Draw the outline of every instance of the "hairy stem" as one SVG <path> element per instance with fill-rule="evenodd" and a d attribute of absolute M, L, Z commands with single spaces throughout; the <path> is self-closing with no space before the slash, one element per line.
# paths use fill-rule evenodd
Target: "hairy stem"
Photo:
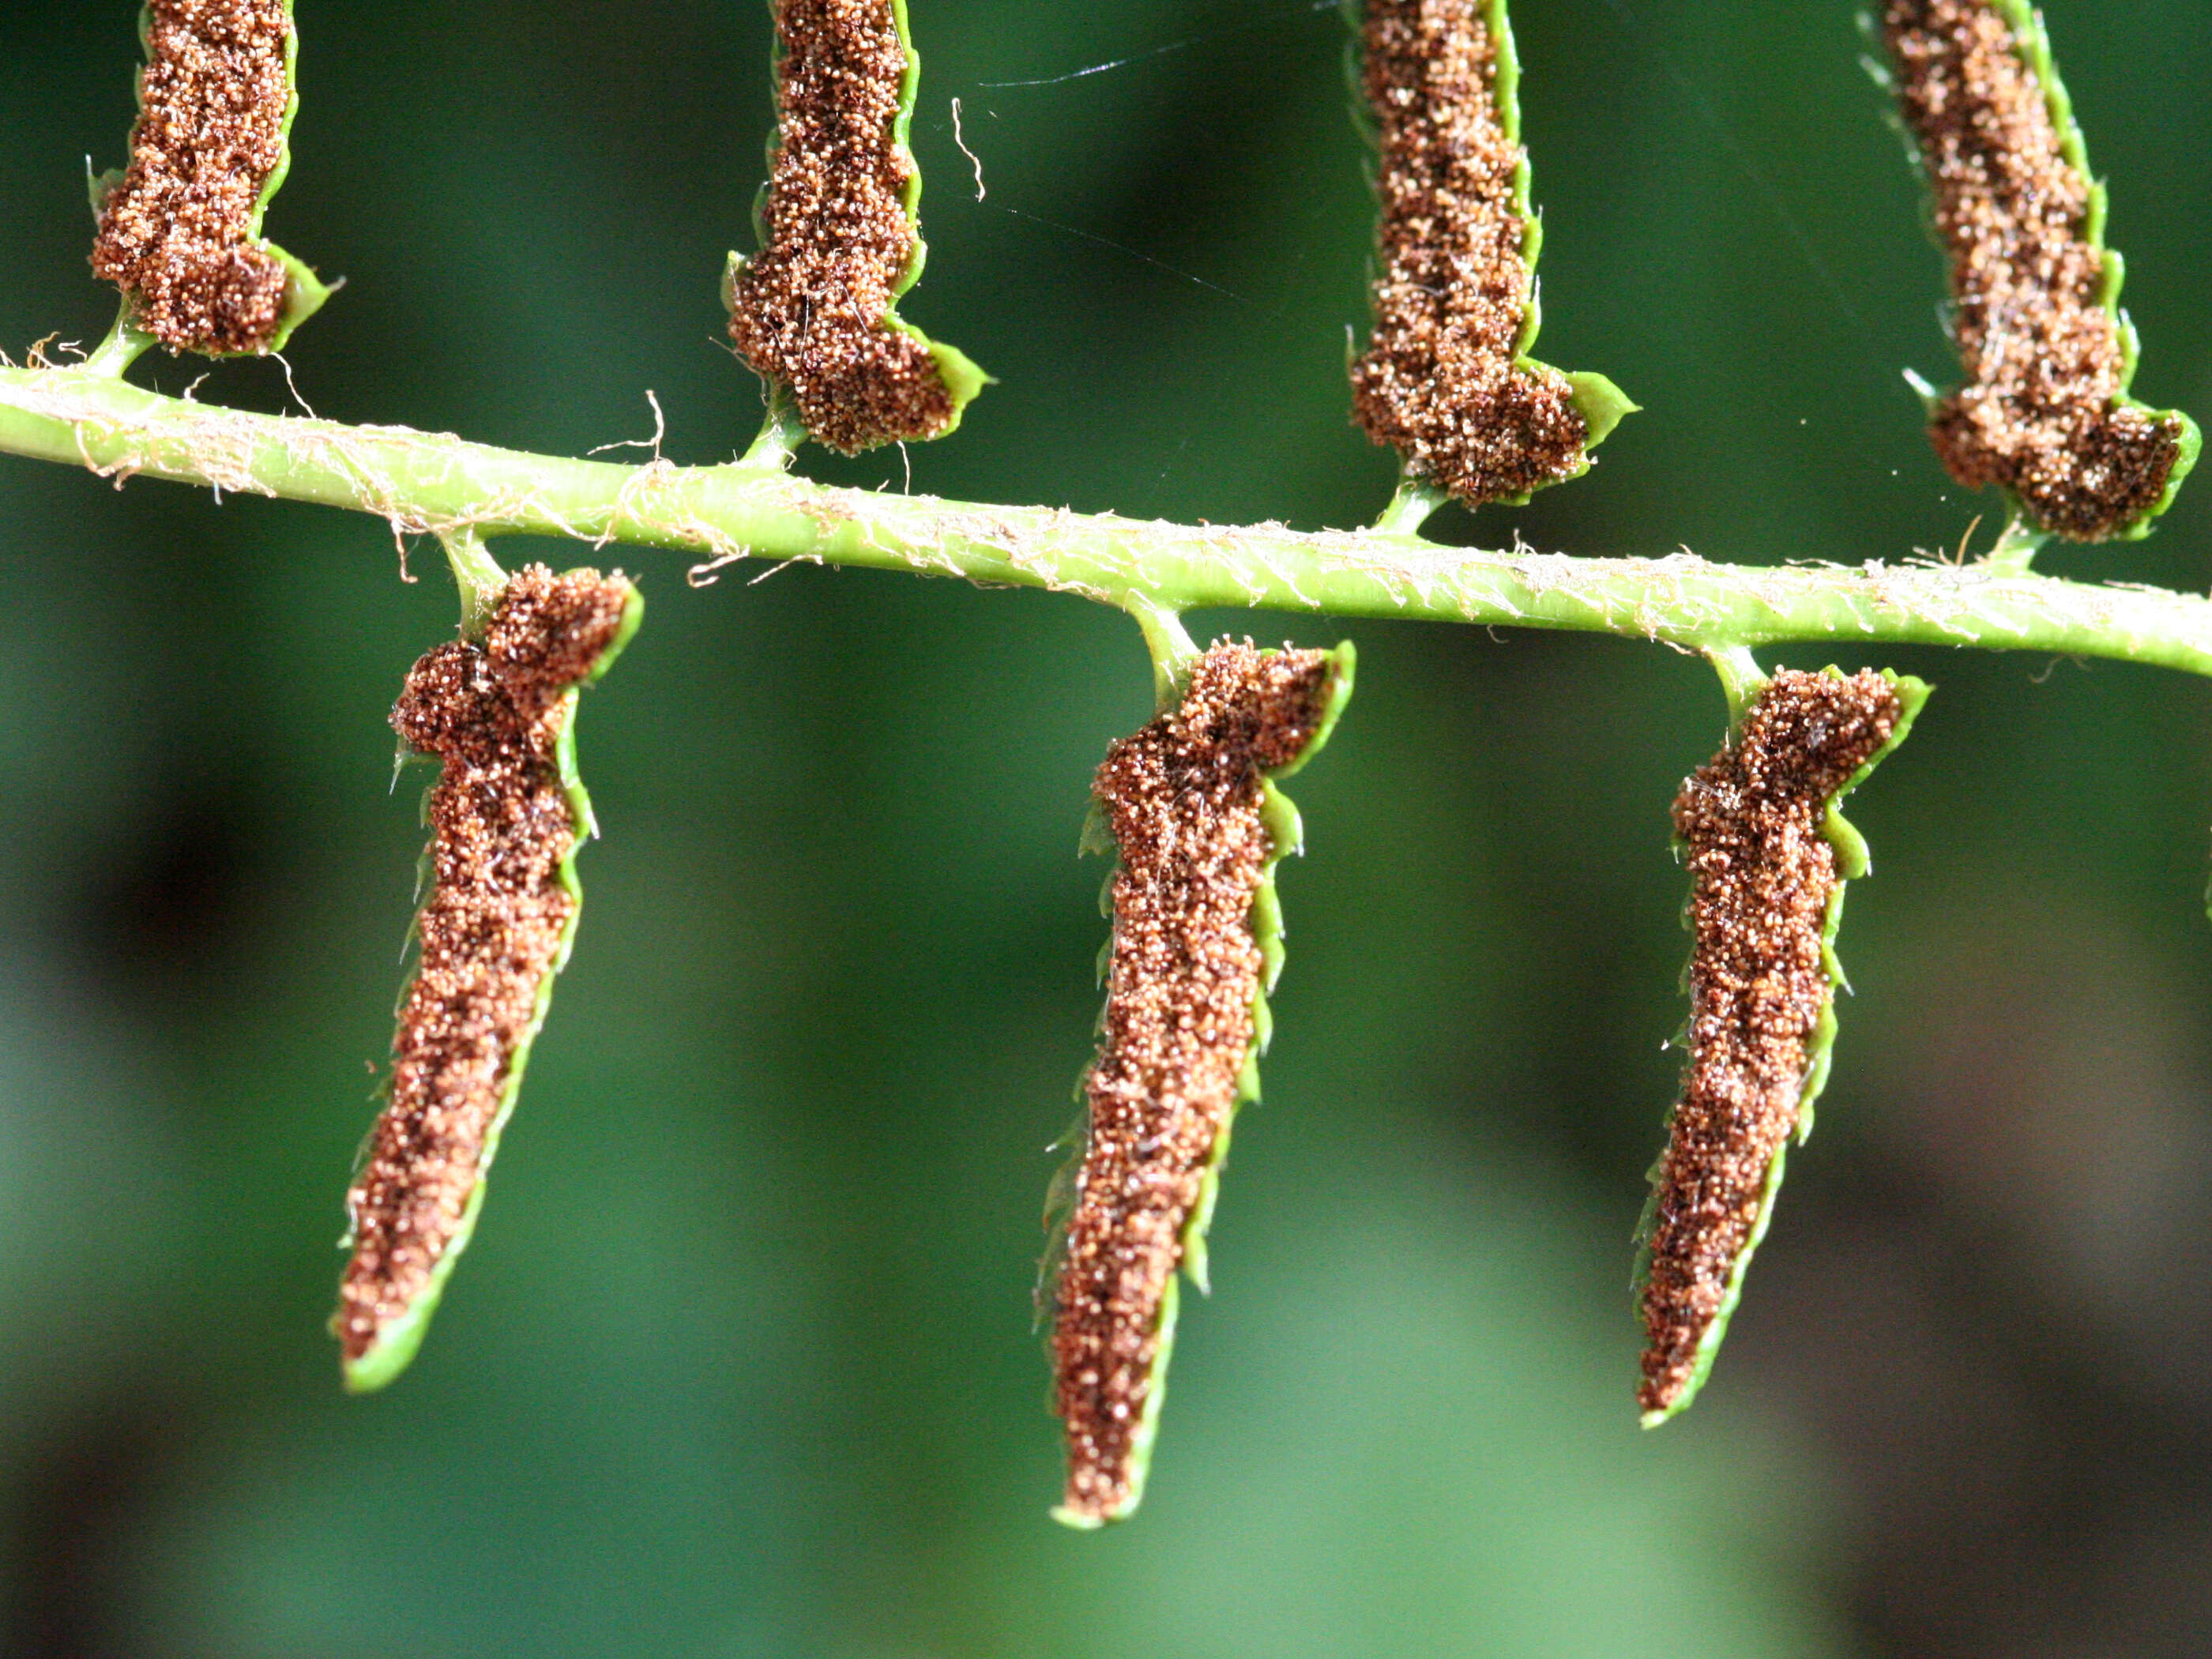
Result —
<path fill-rule="evenodd" d="M 86 467 L 118 481 L 135 475 L 369 512 L 405 533 L 532 533 L 678 549 L 714 562 L 751 558 L 862 566 L 1060 591 L 1141 611 L 1231 607 L 1604 632 L 1707 652 L 1794 642 L 1922 643 L 2118 659 L 2212 675 L 2212 599 L 2160 590 L 2077 584 L 1980 564 L 1729 566 L 1680 553 L 1660 558 L 1599 558 L 1445 548 L 1404 533 L 1291 531 L 1277 526 L 1188 526 L 1033 507 L 991 506 L 826 487 L 758 465 L 633 466 L 527 454 L 404 428 L 248 414 L 155 395 L 89 368 L 0 368 L 0 451 Z"/>

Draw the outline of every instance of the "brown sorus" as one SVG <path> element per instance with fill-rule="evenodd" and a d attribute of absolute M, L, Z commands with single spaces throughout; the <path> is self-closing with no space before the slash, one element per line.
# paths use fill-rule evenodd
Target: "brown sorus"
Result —
<path fill-rule="evenodd" d="M 1699 1346 L 1725 1306 L 1731 1279 L 1757 1228 L 1770 1169 L 1798 1121 L 1812 1040 L 1832 992 L 1822 948 L 1827 910 L 1839 882 L 1836 852 L 1823 832 L 1828 802 L 1888 743 L 1905 710 L 1896 689 L 1878 673 L 1836 676 L 1785 671 L 1776 676 L 1723 750 L 1684 783 L 1672 813 L 1692 873 L 1689 1059 L 1656 1190 L 1642 1307 L 1648 1335 L 1638 1401 L 1647 1413 L 1668 1410 L 1695 1381 Z"/>
<path fill-rule="evenodd" d="M 1065 1422 L 1069 1462 L 1064 1512 L 1078 1521 L 1111 1520 L 1133 1500 L 1135 1439 L 1157 1379 L 1163 1299 L 1182 1257 L 1184 1233 L 1214 1149 L 1231 1115 L 1251 1044 L 1263 965 L 1250 915 L 1273 848 L 1262 818 L 1263 775 L 1298 758 L 1320 731 L 1331 693 L 1331 659 L 1317 650 L 1262 653 L 1246 645 L 1216 643 L 1198 663 L 1181 706 L 1112 746 L 1094 781 L 1121 857 L 1112 884 L 1114 927 L 1100 1052 L 1085 1080 L 1089 1130 L 1056 1284 L 1055 1410 Z"/>
<path fill-rule="evenodd" d="M 619 635 L 632 589 L 625 580 L 586 570 L 559 576 L 533 565 L 517 572 L 504 589 L 481 645 L 460 640 L 436 647 L 413 665 L 391 720 L 406 743 L 444 763 L 428 800 L 434 888 L 418 918 L 419 967 L 400 1009 L 388 1097 L 348 1199 L 354 1245 L 333 1325 L 348 1362 L 360 1358 L 430 1285 L 438 1262 L 459 1226 L 478 1180 L 519 1050 L 535 1029 L 547 980 L 558 966 L 577 902 L 562 872 L 580 830 L 559 773 L 556 748 L 573 705 L 564 694 L 588 675 Z"/>
<path fill-rule="evenodd" d="M 171 349 L 222 355 L 265 351 L 283 327 L 289 276 L 284 262 L 259 245 L 251 232 L 262 194 L 283 157 L 290 87 L 288 56 L 293 27 L 288 0 L 153 0 L 149 9 L 149 51 L 128 170 L 103 207 L 92 258 L 94 272 L 137 299 L 136 325 Z"/>
<path fill-rule="evenodd" d="M 1372 289 L 1374 327 L 1370 347 L 1352 368 L 1355 416 L 1376 442 L 1397 447 L 1411 476 L 1431 482 L 1470 505 L 1514 497 L 1577 475 L 1585 467 L 1589 428 L 1564 374 L 1519 357 L 1530 303 L 1531 275 L 1523 252 L 1528 228 L 1518 198 L 1524 149 L 1505 132 L 1495 87 L 1500 42 L 1486 18 L 1484 0 L 1367 0 L 1363 89 L 1378 126 L 1381 270 Z"/>
<path fill-rule="evenodd" d="M 933 437 L 952 425 L 957 406 L 926 342 L 886 319 L 920 247 L 908 202 L 915 162 L 896 133 L 909 56 L 890 0 L 777 0 L 779 131 L 763 216 L 763 249 L 744 262 L 735 280 L 731 332 L 739 354 L 759 375 L 788 388 L 811 436 L 848 454 L 892 441 Z"/>
<path fill-rule="evenodd" d="M 2098 540 L 2130 530 L 2160 503 L 2183 449 L 2184 422 L 2124 400 L 2125 365 L 2118 325 L 2106 302 L 2106 254 L 2088 238 L 2092 184 L 2069 158 L 2047 96 L 2004 10 L 1986 0 L 1889 0 L 1882 14 L 1903 117 L 1916 142 L 1933 191 L 1934 228 L 1951 261 L 1952 328 L 1967 380 L 1932 410 L 1930 437 L 1949 474 L 1968 489 L 1999 484 L 2014 493 L 2041 526 L 2072 539 Z"/>

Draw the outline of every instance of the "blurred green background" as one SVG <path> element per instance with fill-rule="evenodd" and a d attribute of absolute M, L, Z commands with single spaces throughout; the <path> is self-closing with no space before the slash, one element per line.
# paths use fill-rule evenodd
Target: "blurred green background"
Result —
<path fill-rule="evenodd" d="M 1628 1240 L 1674 1076 L 1683 879 L 1668 852 L 1667 802 L 1721 734 L 1720 696 L 1699 663 L 1613 640 L 1357 623 L 1361 689 L 1334 745 L 1297 783 L 1312 850 L 1284 881 L 1292 944 L 1266 1102 L 1241 1127 L 1216 1233 L 1213 1299 L 1188 1309 L 1152 1495 L 1136 1522 L 1098 1537 L 1051 1526 L 1059 1455 L 1029 1304 L 1042 1194 L 1094 1018 L 1099 866 L 1073 855 L 1090 768 L 1149 708 L 1136 630 L 1077 599 L 805 568 L 690 591 L 679 559 L 641 554 L 647 627 L 584 715 L 584 763 L 607 835 L 585 858 L 586 922 L 472 1248 L 419 1364 L 386 1396 L 345 1400 L 325 1336 L 344 1182 L 386 1045 L 420 833 L 384 718 L 406 667 L 455 617 L 440 558 L 363 519 L 0 460 L 0 1651 L 11 1656 L 792 1656 L 818 1659 L 1135 1659 L 1135 1656 L 2196 1655 L 2212 1650 L 2212 932 L 2203 917 L 2212 699 L 2186 679 L 2104 665 L 1898 649 L 1877 659 L 1941 683 L 1919 734 L 1853 807 L 1877 854 L 1842 942 L 1855 979 L 1834 1082 L 1706 1399 L 1660 1435 L 1635 1429 Z M 917 0 L 930 270 L 906 312 L 999 375 L 954 440 L 911 453 L 915 490 L 1186 518 L 1357 524 L 1385 499 L 1391 467 L 1348 423 L 1342 367 L 1370 228 L 1334 9 L 1304 0 Z M 1486 545 L 1848 562 L 1955 547 L 1977 514 L 1929 456 L 1901 369 L 1946 377 L 1938 268 L 1845 0 L 1523 0 L 1526 117 L 1547 216 L 1545 358 L 1611 374 L 1646 405 L 1577 485 L 1439 527 Z M 560 452 L 649 436 L 653 387 L 677 459 L 726 459 L 757 423 L 757 387 L 722 349 L 715 280 L 760 178 L 769 20 L 757 0 L 301 0 L 306 107 L 270 233 L 348 287 L 295 343 L 298 390 L 321 412 Z M 2114 204 L 2152 404 L 2212 409 L 2212 10 L 2203 0 L 2050 0 L 2050 22 Z M 83 169 L 122 159 L 137 52 L 130 0 L 0 9 L 0 344 L 97 337 L 112 305 L 87 275 Z M 2053 569 L 2203 589 L 2212 570 L 2212 483 L 2202 479 L 2147 545 L 2056 553 Z M 200 396 L 283 408 L 278 368 L 220 367 Z M 1204 626 L 1322 644 L 1331 626 L 1224 614 Z M 899 489 L 898 453 L 810 471 Z M 161 358 L 139 378 L 180 392 L 204 367 Z M 954 95 L 989 195 L 951 143 Z"/>

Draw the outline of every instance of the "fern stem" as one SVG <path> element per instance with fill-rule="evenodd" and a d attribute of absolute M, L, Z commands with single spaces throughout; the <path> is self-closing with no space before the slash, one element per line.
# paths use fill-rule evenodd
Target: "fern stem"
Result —
<path fill-rule="evenodd" d="M 1731 727 L 1738 726 L 1769 684 L 1768 677 L 1761 670 L 1747 646 L 1708 646 L 1705 653 L 1719 678 L 1729 707 Z"/>
<path fill-rule="evenodd" d="M 487 551 L 482 531 L 473 525 L 438 532 L 460 596 L 462 636 L 480 643 L 507 586 L 507 575 Z"/>
<path fill-rule="evenodd" d="M 1178 614 L 1140 596 L 1129 595 L 1122 604 L 1141 630 L 1152 663 L 1156 712 L 1164 714 L 1181 702 L 1194 668 L 1204 653 L 1186 630 Z"/>
<path fill-rule="evenodd" d="M 139 357 L 157 343 L 152 336 L 137 328 L 133 319 L 133 304 L 128 298 L 123 301 L 109 333 L 81 365 L 85 372 L 119 380 Z"/>
<path fill-rule="evenodd" d="M 1942 562 L 1759 567 L 1716 564 L 1685 553 L 1658 558 L 1600 558 L 1446 548 L 1401 535 L 1173 524 L 831 488 L 759 466 L 629 465 L 534 455 L 407 429 L 245 413 L 156 395 L 85 368 L 0 368 L 0 451 L 83 467 L 118 481 L 134 475 L 368 512 L 403 533 L 527 533 L 683 550 L 711 562 L 746 557 L 876 568 L 1067 592 L 1128 609 L 1242 608 L 1602 632 L 1701 651 L 1796 643 L 1921 643 L 2114 659 L 2212 675 L 2212 599 L 2135 586 L 2100 586 Z"/>

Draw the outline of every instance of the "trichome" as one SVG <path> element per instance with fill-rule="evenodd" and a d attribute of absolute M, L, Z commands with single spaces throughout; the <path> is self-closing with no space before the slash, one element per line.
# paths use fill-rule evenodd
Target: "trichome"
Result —
<path fill-rule="evenodd" d="M 392 721 L 406 745 L 443 763 L 426 800 L 432 889 L 417 917 L 418 969 L 401 1003 L 386 1099 L 348 1196 L 352 1251 L 333 1320 L 349 1389 L 380 1388 L 410 1360 L 483 1200 L 483 1182 L 573 935 L 580 899 L 573 856 L 592 819 L 573 764 L 575 690 L 602 674 L 635 626 L 641 601 L 628 580 L 585 569 L 559 576 L 532 565 L 507 582 L 479 641 L 463 639 L 435 647 L 411 668 Z"/>
<path fill-rule="evenodd" d="M 1256 1097 L 1256 1056 L 1267 1039 L 1266 994 L 1281 957 L 1271 867 L 1297 842 L 1297 815 L 1271 784 L 1319 750 L 1351 689 L 1351 650 L 1267 652 L 1218 642 L 1198 659 L 1179 706 L 1111 747 L 1095 779 L 1094 795 L 1121 860 L 1110 883 L 1113 921 L 1100 1050 L 1084 1082 L 1088 1124 L 1054 1284 L 1055 1410 L 1065 1424 L 1069 1471 L 1058 1519 L 1090 1527 L 1131 1514 L 1140 1498 L 1173 1334 L 1177 1267 L 1202 1275 L 1203 1238 L 1231 1118 L 1240 1099 Z"/>
<path fill-rule="evenodd" d="M 1674 825 L 1693 878 L 1686 918 L 1692 936 L 1685 1076 L 1643 1227 L 1642 1310 L 1647 1338 L 1639 1398 L 1648 1427 L 1686 1406 L 1709 1370 L 1779 1186 L 1787 1139 L 1809 1132 L 1812 1104 L 1824 1082 L 1834 1029 L 1832 1000 L 1839 973 L 1832 950 L 1845 879 L 1865 872 L 1865 846 L 1836 809 L 1841 798 L 1904 738 L 1928 690 L 1919 681 L 1882 674 L 1781 672 L 1767 684 L 1717 756 L 1686 781 L 1673 806 Z"/>
<path fill-rule="evenodd" d="M 288 131 L 297 103 L 292 84 L 295 41 L 290 0 L 150 0 L 143 22 L 147 54 L 128 168 L 97 185 L 99 228 L 91 259 L 95 274 L 116 284 L 131 302 L 132 324 L 170 349 L 220 356 L 272 351 L 329 293 L 302 264 L 259 237 L 263 212 L 288 167 Z"/>
<path fill-rule="evenodd" d="M 1355 417 L 1375 441 L 1398 449 L 1407 474 L 1471 504 L 1525 498 L 1532 490 L 1578 476 L 1591 465 L 1589 452 L 1632 406 L 1603 376 L 1565 374 L 1527 356 L 1539 326 L 1533 273 L 1541 233 L 1530 206 L 1528 157 L 1519 137 L 1518 66 L 1503 0 L 1366 0 L 1363 90 L 1378 142 L 1379 272 L 1372 286 L 1373 330 L 1369 348 L 1352 366 Z"/>
<path fill-rule="evenodd" d="M 2104 244 L 2105 191 L 2088 177 L 2081 137 L 2052 65 L 2040 21 L 2024 0 L 1888 0 L 1881 17 L 1901 114 L 1932 189 L 1934 230 L 1950 262 L 1950 326 L 1967 379 L 1955 392 L 1930 398 L 1930 437 L 1948 471 L 1965 487 L 2002 486 L 2041 528 L 2082 542 L 2140 534 L 2170 501 L 2200 447 L 2197 428 L 2184 414 L 2151 410 L 2126 395 L 2136 355 L 2133 331 L 2117 307 L 2124 264 Z"/>
<path fill-rule="evenodd" d="M 895 302 L 919 276 L 925 253 L 916 222 L 921 177 L 907 139 L 919 66 L 908 37 L 904 0 L 776 0 L 776 136 L 771 148 L 771 174 L 755 216 L 763 246 L 750 258 L 732 255 L 726 291 L 738 353 L 763 380 L 788 392 L 810 436 L 847 454 L 893 441 L 934 438 L 951 429 L 984 376 L 955 349 L 932 343 L 896 315 Z"/>

